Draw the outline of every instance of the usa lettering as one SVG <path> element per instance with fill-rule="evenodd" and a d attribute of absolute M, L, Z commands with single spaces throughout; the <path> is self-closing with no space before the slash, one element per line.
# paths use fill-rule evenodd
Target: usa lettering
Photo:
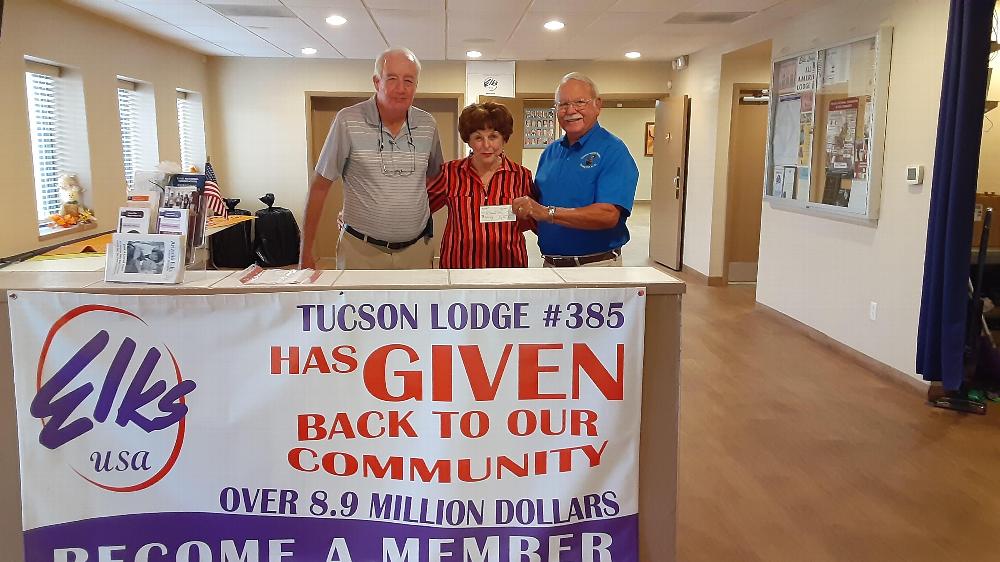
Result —
<path fill-rule="evenodd" d="M 110 337 L 107 331 L 101 330 L 85 344 L 41 387 L 30 405 L 30 414 L 37 419 L 49 419 L 39 434 L 39 443 L 50 449 L 55 449 L 90 431 L 95 423 L 105 423 L 111 414 L 112 408 L 123 382 L 128 367 L 136 351 L 136 342 L 130 338 L 124 338 L 107 370 L 92 417 L 81 416 L 71 420 L 81 405 L 96 389 L 92 383 L 86 382 L 68 391 L 74 381 L 108 346 Z M 161 357 L 160 351 L 151 347 L 146 353 L 127 388 L 114 417 L 114 423 L 124 428 L 133 423 L 148 433 L 165 429 L 177 423 L 186 415 L 188 407 L 179 401 L 197 387 L 194 381 L 186 380 L 168 389 L 166 381 L 158 380 L 150 385 L 149 380 Z M 150 418 L 138 411 L 154 401 L 161 415 Z"/>

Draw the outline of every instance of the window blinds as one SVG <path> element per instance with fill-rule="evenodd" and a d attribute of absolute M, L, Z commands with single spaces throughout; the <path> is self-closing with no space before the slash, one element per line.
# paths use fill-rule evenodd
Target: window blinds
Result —
<path fill-rule="evenodd" d="M 182 167 L 184 171 L 188 171 L 192 166 L 202 169 L 206 161 L 206 155 L 203 110 L 200 95 L 192 92 L 178 91 L 177 104 L 178 121 L 180 136 Z"/>
<path fill-rule="evenodd" d="M 140 131 L 141 127 L 140 111 L 138 105 L 138 98 L 134 83 L 130 83 L 119 80 L 118 95 L 124 170 L 126 183 L 129 190 L 133 187 L 136 168 L 142 160 L 142 147 Z"/>
<path fill-rule="evenodd" d="M 59 97 L 56 83 L 58 74 L 55 76 L 28 71 L 26 75 L 31 142 L 33 157 L 36 197 L 39 222 L 47 221 L 50 215 L 59 213 L 61 209 L 61 200 L 58 183 L 58 179 L 61 172 L 61 161 L 64 156 L 64 147 L 63 132 L 60 123 Z"/>

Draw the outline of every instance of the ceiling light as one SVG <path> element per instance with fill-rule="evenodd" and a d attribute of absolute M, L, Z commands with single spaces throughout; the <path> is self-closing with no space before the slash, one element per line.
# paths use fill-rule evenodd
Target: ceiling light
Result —
<path fill-rule="evenodd" d="M 347 22 L 346 18 L 339 15 L 330 15 L 325 21 L 330 25 L 335 26 L 339 26 L 344 24 Z"/>
<path fill-rule="evenodd" d="M 308 47 L 302 49 L 301 52 L 304 55 L 313 55 L 317 53 L 317 50 L 314 48 Z"/>
<path fill-rule="evenodd" d="M 482 52 L 474 50 L 469 50 L 471 51 L 467 51 L 466 56 L 470 58 L 478 58 L 482 56 Z"/>
<path fill-rule="evenodd" d="M 563 22 L 556 20 L 552 20 L 545 23 L 544 26 L 547 30 L 554 31 L 561 30 L 566 26 Z"/>
<path fill-rule="evenodd" d="M 637 51 L 630 51 L 625 53 L 625 57 L 631 59 L 637 59 L 641 57 L 641 53 Z"/>

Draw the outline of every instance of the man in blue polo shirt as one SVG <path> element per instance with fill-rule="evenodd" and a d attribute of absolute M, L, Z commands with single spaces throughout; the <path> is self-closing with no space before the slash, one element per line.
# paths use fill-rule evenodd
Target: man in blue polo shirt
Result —
<path fill-rule="evenodd" d="M 566 133 L 561 140 L 546 147 L 540 159 L 535 180 L 540 195 L 538 202 L 526 197 L 515 199 L 512 204 L 518 218 L 533 218 L 538 224 L 538 242 L 547 267 L 579 266 L 608 266 L 621 265 L 621 247 L 630 240 L 625 221 L 631 212 L 638 179 L 638 167 L 623 141 L 600 126 L 597 121 L 603 103 L 592 80 L 575 72 L 562 77 L 555 98 L 559 124 Z"/>

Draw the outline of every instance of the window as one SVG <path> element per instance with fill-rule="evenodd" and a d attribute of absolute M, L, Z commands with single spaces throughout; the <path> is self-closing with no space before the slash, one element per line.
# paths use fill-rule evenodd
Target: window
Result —
<path fill-rule="evenodd" d="M 62 206 L 62 195 L 59 188 L 59 176 L 69 173 L 76 174 L 82 186 L 86 189 L 90 184 L 90 165 L 82 81 L 78 74 L 58 65 L 25 58 L 25 72 L 31 147 L 33 159 L 37 216 L 40 226 L 48 225 L 50 215 L 60 213 Z"/>
<path fill-rule="evenodd" d="M 30 71 L 26 72 L 31 143 L 33 156 L 36 200 L 39 221 L 44 221 L 51 215 L 60 212 L 61 202 L 58 184 L 58 178 L 61 173 L 57 106 L 58 100 L 56 85 L 59 70 L 55 68 L 55 76 Z"/>
<path fill-rule="evenodd" d="M 135 170 L 153 170 L 158 162 L 154 98 L 152 90 L 147 84 L 119 77 L 117 90 L 118 96 L 124 170 L 127 189 L 133 188 Z"/>
<path fill-rule="evenodd" d="M 183 171 L 187 171 L 192 167 L 202 168 L 207 160 L 206 155 L 203 110 L 201 94 L 177 89 L 177 107 L 181 154 L 181 163 Z"/>

